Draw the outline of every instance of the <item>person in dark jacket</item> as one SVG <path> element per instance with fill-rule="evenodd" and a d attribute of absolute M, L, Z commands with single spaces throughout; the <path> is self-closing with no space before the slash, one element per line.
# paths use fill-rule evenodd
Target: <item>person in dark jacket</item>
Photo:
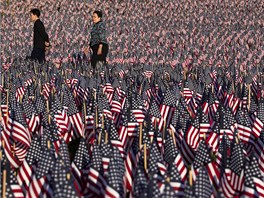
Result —
<path fill-rule="evenodd" d="M 94 25 L 93 25 L 91 30 L 90 45 L 91 50 L 92 48 L 91 64 L 94 70 L 96 66 L 96 65 L 98 61 L 102 61 L 102 62 L 106 63 L 106 59 L 108 52 L 108 45 L 106 35 L 106 28 L 105 24 L 102 20 L 102 12 L 100 11 L 94 11 L 93 14 L 93 21 Z"/>
<path fill-rule="evenodd" d="M 45 61 L 45 51 L 49 49 L 50 46 L 49 37 L 45 30 L 45 28 L 43 22 L 39 19 L 40 15 L 40 10 L 36 9 L 32 9 L 30 12 L 31 17 L 31 21 L 34 22 L 34 28 L 33 45 L 33 49 L 30 58 L 31 59 L 38 60 L 41 64 L 41 62 Z"/>

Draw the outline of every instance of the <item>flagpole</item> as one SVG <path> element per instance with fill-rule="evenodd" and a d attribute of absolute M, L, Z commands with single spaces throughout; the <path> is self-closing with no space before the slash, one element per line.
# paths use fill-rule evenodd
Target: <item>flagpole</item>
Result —
<path fill-rule="evenodd" d="M 106 132 L 105 135 L 105 144 L 109 143 L 108 142 L 108 132 Z"/>
<path fill-rule="evenodd" d="M 3 170 L 3 175 L 2 188 L 3 189 L 2 192 L 2 198 L 6 198 L 6 169 Z"/>
<path fill-rule="evenodd" d="M 189 183 L 191 187 L 193 183 L 192 182 L 192 170 L 190 168 L 189 173 Z"/>
<path fill-rule="evenodd" d="M 146 143 L 144 143 L 144 166 L 146 172 L 147 170 L 147 154 Z"/>
<path fill-rule="evenodd" d="M 99 132 L 98 141 L 98 145 L 102 144 L 101 143 L 101 133 L 103 132 Z"/>
<path fill-rule="evenodd" d="M 248 88 L 248 110 L 250 110 L 251 96 L 251 86 L 249 83 Z"/>
<path fill-rule="evenodd" d="M 7 107 L 6 118 L 7 116 L 6 123 L 7 125 L 8 123 L 9 115 L 8 114 L 9 110 L 8 105 L 9 95 L 9 91 L 7 88 L 7 97 L 6 95 L 7 100 L 6 103 Z"/>
<path fill-rule="evenodd" d="M 1 122 L 3 117 L 2 114 L 2 107 L 0 103 L 0 122 Z M 0 100 L 2 100 L 2 92 L 0 95 Z"/>
<path fill-rule="evenodd" d="M 47 107 L 48 118 L 48 122 L 50 125 L 51 122 L 49 112 L 49 100 L 47 99 L 46 103 Z"/>
<path fill-rule="evenodd" d="M 176 141 L 174 132 L 171 130 L 170 131 L 170 132 L 172 136 L 175 147 L 176 145 Z"/>
<path fill-rule="evenodd" d="M 140 123 L 140 129 L 139 133 L 140 131 L 139 136 L 139 149 L 141 149 L 142 143 L 142 123 Z"/>

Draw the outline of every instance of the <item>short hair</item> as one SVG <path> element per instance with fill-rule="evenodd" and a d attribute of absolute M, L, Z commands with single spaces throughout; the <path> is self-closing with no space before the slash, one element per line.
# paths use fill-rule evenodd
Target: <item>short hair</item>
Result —
<path fill-rule="evenodd" d="M 92 13 L 97 14 L 98 17 L 101 18 L 102 18 L 103 15 L 101 11 L 97 10 Z"/>
<path fill-rule="evenodd" d="M 38 16 L 36 17 L 40 17 L 40 10 L 35 8 L 36 9 L 31 9 L 30 13 L 33 13 L 31 14 Z"/>

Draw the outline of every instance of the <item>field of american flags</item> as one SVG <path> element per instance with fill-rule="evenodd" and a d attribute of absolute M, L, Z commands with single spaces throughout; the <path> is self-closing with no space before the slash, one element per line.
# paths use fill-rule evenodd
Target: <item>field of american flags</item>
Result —
<path fill-rule="evenodd" d="M 259 8 L 262 2 L 252 1 L 223 1 L 217 3 L 213 1 L 190 1 L 184 6 L 183 1 L 149 1 L 141 4 L 133 1 L 85 2 L 76 0 L 68 4 L 64 1 L 44 1 L 39 4 L 44 12 L 43 18 L 54 43 L 54 47 L 47 56 L 47 62 L 42 64 L 24 59 L 28 49 L 24 45 L 30 46 L 30 38 L 27 21 L 21 26 L 27 8 L 38 5 L 30 1 L 1 1 L 1 9 L 3 18 L 1 31 L 0 110 L 0 159 L 1 181 L 0 185 L 2 197 L 176 197 L 264 197 L 264 136 L 263 35 L 258 21 L 262 16 Z M 111 48 L 107 65 L 99 64 L 96 73 L 92 75 L 89 57 L 82 52 L 82 48 L 88 38 L 89 16 L 88 12 L 100 6 L 106 12 L 109 29 L 109 41 Z M 12 29 L 8 16 L 17 21 L 16 26 Z M 87 21 L 82 21 L 81 10 L 87 15 Z M 175 10 L 175 20 L 167 13 Z M 59 60 L 60 67 L 55 67 L 54 59 Z M 170 19 L 166 22 L 161 16 L 165 16 Z M 113 17 L 117 14 L 127 18 Z M 230 24 L 224 20 L 228 15 Z M 211 16 L 205 15 L 211 12 L 215 13 Z M 161 21 L 164 27 L 160 27 Z"/>

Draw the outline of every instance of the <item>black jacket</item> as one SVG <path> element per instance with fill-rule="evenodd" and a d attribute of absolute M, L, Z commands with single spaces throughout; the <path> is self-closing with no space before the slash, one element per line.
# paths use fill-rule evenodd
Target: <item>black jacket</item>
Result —
<path fill-rule="evenodd" d="M 33 47 L 36 48 L 44 49 L 45 47 L 45 41 L 48 42 L 49 42 L 49 38 L 47 32 L 46 34 L 45 28 L 43 24 L 40 20 L 41 19 L 37 19 L 34 24 L 34 32 L 33 43 Z"/>

